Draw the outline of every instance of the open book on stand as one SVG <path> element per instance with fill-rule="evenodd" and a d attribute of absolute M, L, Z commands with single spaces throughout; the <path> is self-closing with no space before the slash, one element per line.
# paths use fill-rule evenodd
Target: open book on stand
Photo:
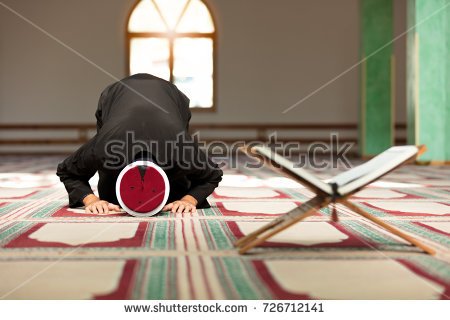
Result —
<path fill-rule="evenodd" d="M 368 185 L 407 162 L 413 160 L 425 151 L 425 146 L 418 146 L 410 145 L 392 147 L 363 164 L 337 175 L 326 182 L 321 180 L 304 169 L 296 167 L 294 163 L 264 146 L 256 146 L 244 151 L 248 154 L 262 158 L 265 162 L 277 170 L 297 181 L 314 192 L 316 196 L 298 207 L 266 224 L 261 228 L 236 241 L 235 246 L 239 248 L 239 253 L 244 253 L 292 225 L 314 214 L 318 210 L 332 203 L 340 203 L 362 216 L 425 251 L 433 255 L 435 251 L 409 235 L 377 218 L 348 200 L 349 197 Z M 334 221 L 338 220 L 336 210 L 331 216 Z"/>

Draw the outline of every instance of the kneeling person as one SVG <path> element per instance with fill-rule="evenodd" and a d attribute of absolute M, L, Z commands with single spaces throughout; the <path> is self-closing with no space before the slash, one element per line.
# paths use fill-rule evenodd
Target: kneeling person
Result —
<path fill-rule="evenodd" d="M 180 213 L 193 212 L 198 208 L 208 208 L 209 204 L 206 199 L 218 185 L 222 178 L 222 171 L 198 146 L 188 132 L 190 118 L 189 99 L 171 83 L 148 74 L 136 74 L 110 85 L 102 92 L 95 115 L 97 120 L 97 134 L 65 160 L 57 166 L 57 174 L 67 190 L 70 208 L 84 206 L 87 213 L 103 214 L 120 210 L 115 188 L 117 178 L 124 167 L 137 160 L 149 160 L 161 167 L 167 175 L 170 185 L 170 192 L 167 203 L 162 210 Z M 99 175 L 98 198 L 92 191 L 89 181 L 97 171 Z M 188 143 L 179 143 L 180 139 Z"/>

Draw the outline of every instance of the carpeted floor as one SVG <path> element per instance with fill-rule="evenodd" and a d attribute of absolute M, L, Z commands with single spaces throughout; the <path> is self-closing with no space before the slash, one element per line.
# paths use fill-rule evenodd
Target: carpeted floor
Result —
<path fill-rule="evenodd" d="M 433 257 L 423 253 L 344 208 L 339 207 L 340 223 L 330 223 L 328 208 L 322 210 L 306 221 L 287 230 L 248 255 L 239 256 L 232 246 L 234 241 L 313 196 L 311 192 L 291 180 L 278 176 L 266 168 L 258 171 L 226 169 L 223 183 L 209 199 L 213 207 L 191 215 L 179 216 L 165 213 L 149 218 L 140 219 L 120 214 L 105 216 L 86 215 L 82 210 L 68 210 L 65 190 L 54 173 L 59 157 L 0 157 L 0 297 L 4 299 L 376 299 L 450 299 L 450 167 L 405 166 L 359 193 L 351 199 L 376 216 L 410 233 L 438 250 L 438 255 Z M 336 170 L 316 172 L 322 179 L 335 174 Z"/>

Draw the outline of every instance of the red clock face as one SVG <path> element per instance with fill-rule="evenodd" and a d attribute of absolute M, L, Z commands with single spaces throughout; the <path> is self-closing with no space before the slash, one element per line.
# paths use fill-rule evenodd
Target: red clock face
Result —
<path fill-rule="evenodd" d="M 142 213 L 146 213 L 151 211 L 158 207 L 164 200 L 166 189 L 164 178 L 155 168 L 143 165 L 139 166 L 136 166 L 126 171 L 122 178 L 120 185 L 120 195 L 124 204 L 130 209 L 136 212 Z"/>

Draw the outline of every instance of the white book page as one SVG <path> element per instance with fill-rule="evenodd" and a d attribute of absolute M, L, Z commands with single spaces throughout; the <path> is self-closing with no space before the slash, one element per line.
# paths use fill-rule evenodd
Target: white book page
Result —
<path fill-rule="evenodd" d="M 300 180 L 304 180 L 322 191 L 331 195 L 332 193 L 332 189 L 330 185 L 319 179 L 305 170 L 301 168 L 297 168 L 294 163 L 288 160 L 282 156 L 274 152 L 270 148 L 263 146 L 257 146 L 252 148 L 258 152 L 266 157 L 298 176 Z"/>
<path fill-rule="evenodd" d="M 414 156 L 418 151 L 418 147 L 414 146 L 396 146 L 390 148 L 372 159 L 361 165 L 340 174 L 336 176 L 329 181 L 331 183 L 336 183 L 338 186 L 338 193 L 343 196 L 354 191 L 380 177 L 410 158 Z"/>

